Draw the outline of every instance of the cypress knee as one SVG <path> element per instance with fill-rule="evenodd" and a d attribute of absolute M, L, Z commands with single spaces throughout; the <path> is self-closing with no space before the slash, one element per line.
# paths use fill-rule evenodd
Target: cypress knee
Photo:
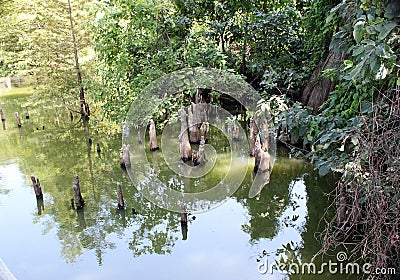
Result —
<path fill-rule="evenodd" d="M 261 133 L 262 137 L 261 141 L 262 145 L 262 150 L 265 151 L 269 151 L 269 126 L 267 118 L 264 118 L 262 126 L 262 130 Z"/>
<path fill-rule="evenodd" d="M 186 113 L 184 109 L 182 108 L 180 112 L 181 120 L 181 131 L 179 137 L 180 157 L 183 161 L 185 161 L 189 160 L 192 156 L 192 151 L 191 146 L 189 142 L 188 130 L 187 129 Z"/>
<path fill-rule="evenodd" d="M 21 128 L 22 127 L 20 117 L 18 112 L 15 112 L 15 115 L 18 128 Z"/>
<path fill-rule="evenodd" d="M 259 131 L 258 126 L 258 118 L 259 117 L 255 116 L 254 117 L 250 119 L 250 123 L 249 148 L 249 152 L 250 156 L 255 156 L 255 147 L 256 137 Z"/>
<path fill-rule="evenodd" d="M 40 183 L 39 178 L 35 178 L 34 176 L 31 176 L 32 184 L 33 182 L 33 187 L 35 192 L 36 198 L 39 198 L 37 199 L 43 198 L 43 195 Z"/>

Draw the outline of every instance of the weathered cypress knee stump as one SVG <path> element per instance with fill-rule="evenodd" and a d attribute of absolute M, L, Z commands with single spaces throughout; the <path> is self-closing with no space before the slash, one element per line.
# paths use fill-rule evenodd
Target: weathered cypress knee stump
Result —
<path fill-rule="evenodd" d="M 180 112 L 181 122 L 181 129 L 179 137 L 180 158 L 184 161 L 188 161 L 192 156 L 192 151 L 191 146 L 189 142 L 188 130 L 187 129 L 188 127 L 186 119 L 186 113 L 184 109 L 182 108 Z"/>
<path fill-rule="evenodd" d="M 249 144 L 249 152 L 250 156 L 255 156 L 255 146 L 256 138 L 259 132 L 258 123 L 258 118 L 256 114 L 254 117 L 250 119 L 250 123 Z"/>
<path fill-rule="evenodd" d="M 35 178 L 34 176 L 31 176 L 32 184 L 33 182 L 33 187 L 35 192 L 36 198 L 40 199 L 43 198 L 42 188 L 41 187 L 40 183 L 39 178 Z"/>
<path fill-rule="evenodd" d="M 20 117 L 18 112 L 15 112 L 15 115 L 18 128 L 21 128 L 22 127 Z"/>

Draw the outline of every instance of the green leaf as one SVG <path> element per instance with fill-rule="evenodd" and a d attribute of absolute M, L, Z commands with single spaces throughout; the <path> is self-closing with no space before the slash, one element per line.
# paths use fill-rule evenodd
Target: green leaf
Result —
<path fill-rule="evenodd" d="M 353 36 L 356 42 L 359 43 L 361 40 L 363 36 L 363 31 L 365 23 L 365 21 L 359 21 L 354 25 L 353 30 Z"/>
<path fill-rule="evenodd" d="M 382 27 L 378 36 L 378 40 L 382 40 L 387 37 L 390 33 L 397 25 L 395 22 L 389 22 L 383 26 Z"/>

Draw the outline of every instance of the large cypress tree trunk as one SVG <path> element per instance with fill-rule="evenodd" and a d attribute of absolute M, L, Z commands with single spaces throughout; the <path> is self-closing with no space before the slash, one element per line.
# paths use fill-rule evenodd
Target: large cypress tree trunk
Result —
<path fill-rule="evenodd" d="M 313 114 L 317 114 L 319 107 L 328 99 L 330 91 L 331 93 L 337 84 L 337 80 L 332 80 L 328 78 L 321 78 L 321 75 L 324 70 L 337 67 L 343 62 L 344 58 L 344 52 L 335 53 L 332 49 L 326 58 L 327 59 L 321 59 L 313 73 L 308 81 L 306 86 L 302 94 L 302 103 L 307 106 L 311 107 L 313 110 Z"/>

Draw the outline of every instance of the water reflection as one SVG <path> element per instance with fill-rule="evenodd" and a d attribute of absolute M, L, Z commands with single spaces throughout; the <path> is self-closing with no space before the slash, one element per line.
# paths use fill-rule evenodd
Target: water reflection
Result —
<path fill-rule="evenodd" d="M 65 129 L 58 129 L 51 123 L 45 123 L 46 130 L 37 131 L 23 127 L 23 136 L 20 140 L 18 129 L 9 128 L 1 138 L 0 162 L 4 164 L 17 157 L 18 164 L 0 166 L 0 216 L 3 225 L 11 225 L 0 232 L 0 239 L 9 238 L 21 230 L 31 232 L 32 242 L 43 245 L 53 257 L 45 263 L 29 259 L 32 265 L 44 270 L 50 265 L 57 264 L 65 273 L 60 276 L 60 271 L 53 272 L 53 277 L 70 279 L 83 273 L 71 264 L 77 263 L 81 270 L 92 274 L 96 271 L 113 271 L 113 278 L 131 276 L 133 271 L 142 279 L 165 279 L 165 274 L 171 279 L 204 279 L 204 270 L 214 279 L 273 279 L 258 273 L 257 264 L 267 258 L 272 262 L 281 258 L 287 261 L 299 261 L 310 256 L 318 250 L 319 244 L 313 239 L 322 212 L 328 201 L 320 198 L 329 185 L 324 180 L 305 175 L 311 169 L 304 162 L 281 157 L 276 161 L 270 182 L 256 198 L 248 198 L 253 174 L 250 164 L 243 184 L 233 196 L 220 206 L 211 211 L 198 214 L 185 225 L 180 224 L 180 215 L 160 208 L 149 202 L 137 191 L 119 165 L 120 135 L 108 135 L 100 127 L 96 130 L 77 126 Z M 215 173 L 207 179 L 193 180 L 178 176 L 168 170 L 167 166 L 158 152 L 147 155 L 152 165 L 147 181 L 151 182 L 153 175 L 177 190 L 197 191 L 209 184 L 204 180 L 217 181 L 226 173 L 225 164 L 230 164 L 230 158 L 225 157 L 223 151 L 218 151 L 220 160 L 216 162 Z M 2 257 L 19 264 L 23 255 L 34 255 L 38 252 L 28 246 L 19 247 L 18 241 L 24 237 L 16 234 L 16 241 L 2 248 Z M 85 208 L 79 211 L 71 209 L 73 177 L 77 172 L 80 176 L 82 194 L 86 202 Z M 44 194 L 43 202 L 37 201 L 28 180 L 31 174 L 41 178 Z M 121 182 L 127 211 L 117 209 L 116 182 Z M 6 214 L 13 203 L 10 199 L 17 200 L 21 208 L 12 217 Z M 101 143 L 101 157 L 96 156 L 96 150 L 89 140 Z M 40 279 L 39 273 L 27 275 L 20 271 L 19 278 Z M 31 118 L 31 126 L 36 127 L 43 123 L 45 119 Z M 31 105 L 30 110 L 31 117 L 39 113 Z M 15 104 L 7 111 L 15 112 L 19 105 Z M 97 279 L 106 279 L 105 275 L 96 274 Z M 280 279 L 281 275 L 273 274 L 274 279 Z M 134 215 L 129 209 L 133 208 L 137 211 Z M 203 208 L 207 209 L 206 200 L 197 203 L 206 203 Z M 92 256 L 98 265 L 91 263 Z M 19 258 L 13 257 L 16 250 Z"/>

